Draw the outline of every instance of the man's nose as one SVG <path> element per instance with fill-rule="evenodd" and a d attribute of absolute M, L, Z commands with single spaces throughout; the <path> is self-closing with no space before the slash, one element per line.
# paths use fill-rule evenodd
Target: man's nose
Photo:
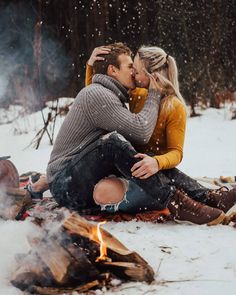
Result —
<path fill-rule="evenodd" d="M 136 72 L 135 68 L 132 68 L 131 73 L 132 76 L 134 77 L 136 73 Z"/>

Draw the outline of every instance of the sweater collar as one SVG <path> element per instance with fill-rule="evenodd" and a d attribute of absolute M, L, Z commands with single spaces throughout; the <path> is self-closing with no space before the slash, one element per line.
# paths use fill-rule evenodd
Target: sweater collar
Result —
<path fill-rule="evenodd" d="M 124 103 L 128 102 L 129 98 L 129 96 L 128 89 L 126 88 L 119 82 L 113 78 L 107 75 L 99 74 L 95 74 L 92 79 L 92 83 L 97 83 L 102 85 L 106 88 L 107 88 L 113 92 L 118 96 L 120 100 Z"/>

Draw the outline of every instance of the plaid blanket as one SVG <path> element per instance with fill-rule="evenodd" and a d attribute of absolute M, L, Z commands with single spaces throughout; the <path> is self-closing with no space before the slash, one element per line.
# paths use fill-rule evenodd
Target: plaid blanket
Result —
<path fill-rule="evenodd" d="M 159 222 L 165 222 L 173 219 L 172 218 L 168 209 L 164 209 L 159 211 L 158 210 L 133 214 L 122 213 L 118 212 L 113 214 L 111 214 L 104 212 L 98 212 L 94 213 L 89 210 L 85 210 L 78 213 L 87 219 L 91 221 L 99 222 L 104 220 L 118 222 L 135 220 L 139 221 L 152 222 L 154 223 Z M 44 197 L 41 193 L 41 197 L 37 198 L 37 193 L 36 196 L 31 192 L 32 201 L 30 204 L 26 204 L 18 213 L 15 219 L 19 220 L 23 220 L 29 217 L 34 218 L 38 220 L 42 220 L 46 218 L 54 218 L 63 211 L 61 209 L 54 199 L 50 195 L 50 191 L 44 193 Z M 231 177 L 225 178 L 221 177 L 216 179 L 204 177 L 205 178 L 196 178 L 203 184 L 217 186 L 227 185 L 231 187 L 236 186 L 236 178 Z M 31 182 L 35 182 L 40 177 L 40 173 L 32 171 L 21 175 L 20 178 L 20 189 L 27 189 Z M 64 209 L 68 211 L 65 207 Z"/>

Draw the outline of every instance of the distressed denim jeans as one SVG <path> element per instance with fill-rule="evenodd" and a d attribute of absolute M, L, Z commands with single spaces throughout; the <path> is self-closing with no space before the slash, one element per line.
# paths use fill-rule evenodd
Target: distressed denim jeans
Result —
<path fill-rule="evenodd" d="M 155 210 L 152 202 L 150 197 L 144 190 L 131 180 L 122 179 L 128 183 L 126 183 L 127 190 L 123 198 L 119 203 L 113 204 L 102 205 L 101 209 L 109 213 L 121 212 L 124 213 L 135 213 L 147 210 L 148 211 Z M 157 173 L 157 175 L 163 179 L 166 177 L 166 183 L 171 182 L 177 189 L 181 189 L 185 191 L 191 198 L 199 202 L 204 203 L 206 199 L 206 195 L 209 190 L 201 185 L 195 180 L 182 172 L 176 168 L 164 170 Z"/>
<path fill-rule="evenodd" d="M 175 192 L 175 188 L 171 183 L 168 178 L 161 174 L 156 174 L 144 180 L 132 177 L 131 167 L 140 160 L 133 157 L 137 153 L 131 144 L 122 136 L 116 132 L 112 132 L 105 135 L 87 147 L 77 155 L 69 162 L 67 167 L 57 175 L 56 179 L 50 184 L 50 189 L 57 202 L 62 206 L 79 211 L 86 209 L 98 208 L 99 206 L 95 204 L 93 197 L 93 191 L 95 186 L 102 178 L 107 177 L 111 174 L 121 176 L 133 182 L 145 192 L 147 197 L 146 202 L 142 208 L 145 210 L 158 210 L 165 209 L 171 197 Z"/>
<path fill-rule="evenodd" d="M 53 196 L 60 205 L 81 212 L 88 209 L 92 212 L 97 212 L 102 209 L 95 203 L 93 197 L 93 191 L 96 184 L 102 179 L 112 174 L 124 178 L 128 180 L 128 190 L 125 195 L 123 201 L 113 205 L 103 207 L 109 212 L 119 211 L 133 213 L 148 210 L 161 210 L 167 207 L 169 201 L 176 189 L 182 189 L 191 197 L 197 201 L 204 203 L 208 190 L 202 186 L 195 180 L 191 178 L 176 168 L 160 171 L 147 179 L 143 180 L 131 176 L 131 167 L 140 160 L 133 157 L 137 153 L 132 145 L 122 136 L 116 132 L 112 132 L 105 135 L 87 147 L 72 159 L 65 170 L 60 172 L 50 187 Z"/>

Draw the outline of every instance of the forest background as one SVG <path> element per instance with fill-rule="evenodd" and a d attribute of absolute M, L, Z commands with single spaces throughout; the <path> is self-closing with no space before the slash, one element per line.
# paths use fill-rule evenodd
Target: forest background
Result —
<path fill-rule="evenodd" d="M 199 101 L 207 106 L 220 107 L 222 100 L 234 100 L 235 80 L 235 50 L 236 46 L 235 37 L 235 0 L 194 1 L 154 0 L 125 1 L 121 0 L 69 0 L 0 0 L 0 107 L 6 107 L 12 104 L 22 104 L 27 110 L 38 110 L 43 108 L 46 101 L 63 96 L 74 97 L 84 85 L 85 65 L 94 47 L 101 45 L 119 41 L 124 42 L 135 52 L 141 45 L 154 45 L 164 48 L 167 53 L 175 57 L 179 68 L 181 91 L 186 100 L 192 106 L 192 114 L 196 113 L 194 107 Z"/>

